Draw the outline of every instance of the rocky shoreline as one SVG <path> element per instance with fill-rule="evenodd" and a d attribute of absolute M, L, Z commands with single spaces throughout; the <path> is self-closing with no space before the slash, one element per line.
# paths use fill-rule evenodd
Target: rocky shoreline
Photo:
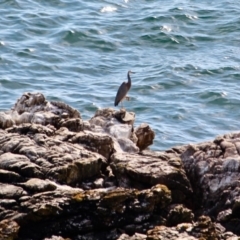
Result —
<path fill-rule="evenodd" d="M 172 148 L 163 152 L 155 152 L 148 150 L 154 139 L 154 132 L 148 124 L 142 124 L 135 129 L 134 124 L 135 114 L 124 110 L 101 109 L 89 121 L 83 121 L 78 111 L 63 103 L 47 101 L 41 93 L 24 93 L 11 110 L 0 113 L 0 239 L 7 240 L 17 239 L 21 240 L 66 239 L 76 240 L 85 239 L 145 239 L 149 240 L 160 239 L 225 239 L 234 240 L 239 239 L 240 229 L 240 133 L 229 134 L 218 137 L 212 141 Z"/>

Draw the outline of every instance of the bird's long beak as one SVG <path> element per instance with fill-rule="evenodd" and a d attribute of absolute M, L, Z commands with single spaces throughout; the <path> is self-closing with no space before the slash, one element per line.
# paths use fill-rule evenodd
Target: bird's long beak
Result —
<path fill-rule="evenodd" d="M 133 73 L 133 74 L 137 72 L 133 72 L 131 70 L 131 73 Z"/>

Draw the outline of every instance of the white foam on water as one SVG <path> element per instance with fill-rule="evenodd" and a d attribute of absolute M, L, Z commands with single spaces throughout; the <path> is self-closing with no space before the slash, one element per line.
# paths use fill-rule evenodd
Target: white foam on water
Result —
<path fill-rule="evenodd" d="M 117 8 L 112 6 L 107 6 L 103 7 L 100 11 L 103 13 L 106 12 L 113 12 L 117 10 Z"/>

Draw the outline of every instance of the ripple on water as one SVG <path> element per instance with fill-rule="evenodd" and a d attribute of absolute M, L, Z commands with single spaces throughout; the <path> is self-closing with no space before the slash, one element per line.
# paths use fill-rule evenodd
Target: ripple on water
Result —
<path fill-rule="evenodd" d="M 117 8 L 113 6 L 106 6 L 104 7 L 99 11 L 103 13 L 108 12 L 113 12 L 117 10 Z"/>
<path fill-rule="evenodd" d="M 136 125 L 146 121 L 156 132 L 156 138 L 153 148 L 159 150 L 168 148 L 175 145 L 206 140 L 225 132 L 238 130 L 240 116 L 239 107 L 240 101 L 238 84 L 239 80 L 240 59 L 239 42 L 240 4 L 236 1 L 221 0 L 214 4 L 208 1 L 194 2 L 185 1 L 161 2 L 161 8 L 158 1 L 130 1 L 126 0 L 121 2 L 81 1 L 53 0 L 49 1 L 31 0 L 22 1 L 9 0 L 0 2 L 0 26 L 1 30 L 0 43 L 0 89 L 1 93 L 0 109 L 9 109 L 24 91 L 40 91 L 50 100 L 63 101 L 80 110 L 85 120 L 91 117 L 97 109 L 105 107 L 112 107 L 117 89 L 122 82 L 126 80 L 127 71 L 131 69 L 137 72 L 132 78 L 133 83 L 129 95 L 132 101 L 124 103 L 125 109 L 136 112 Z"/>

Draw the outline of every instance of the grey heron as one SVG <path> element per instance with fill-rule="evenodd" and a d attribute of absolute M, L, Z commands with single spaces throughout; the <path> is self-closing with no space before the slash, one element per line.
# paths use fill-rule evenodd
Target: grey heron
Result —
<path fill-rule="evenodd" d="M 115 98 L 115 103 L 114 105 L 116 106 L 126 98 L 128 101 L 129 99 L 130 98 L 126 96 L 127 94 L 127 93 L 131 87 L 131 81 L 130 74 L 133 73 L 135 73 L 130 70 L 129 70 L 127 74 L 128 82 L 123 82 L 119 88 L 117 94 Z"/>

